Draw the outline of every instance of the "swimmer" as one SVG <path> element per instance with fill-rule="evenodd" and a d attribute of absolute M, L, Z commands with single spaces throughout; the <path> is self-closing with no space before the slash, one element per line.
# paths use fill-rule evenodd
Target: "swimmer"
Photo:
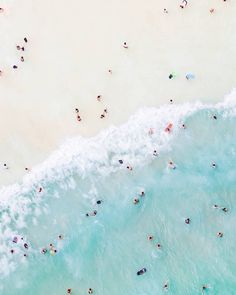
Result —
<path fill-rule="evenodd" d="M 17 243 L 18 242 L 18 238 L 16 237 L 14 237 L 12 241 L 13 243 Z"/>
<path fill-rule="evenodd" d="M 91 216 L 96 216 L 97 215 L 97 211 L 95 209 L 91 214 Z"/>
<path fill-rule="evenodd" d="M 106 113 L 108 113 L 107 109 L 104 109 L 104 113 L 108 114 Z"/>
<path fill-rule="evenodd" d="M 28 42 L 28 41 L 26 37 L 24 39 L 25 44 L 26 43 Z"/>
<path fill-rule="evenodd" d="M 91 288 L 88 289 L 88 294 L 93 294 L 93 289 Z"/>
<path fill-rule="evenodd" d="M 97 200 L 96 202 L 99 206 L 102 202 L 102 200 Z"/>
<path fill-rule="evenodd" d="M 181 127 L 182 129 L 186 129 L 186 125 L 184 124 L 182 124 Z"/>
<path fill-rule="evenodd" d="M 57 252 L 57 250 L 55 249 L 51 249 L 50 252 L 50 253 L 53 257 Z"/>
<path fill-rule="evenodd" d="M 164 13 L 168 13 L 168 11 L 165 7 L 164 9 Z"/>
<path fill-rule="evenodd" d="M 212 162 L 211 166 L 213 167 L 211 168 L 216 168 L 217 167 L 215 162 Z"/>
<path fill-rule="evenodd" d="M 102 114 L 100 116 L 101 119 L 105 118 L 105 116 L 106 115 Z"/>
<path fill-rule="evenodd" d="M 45 248 L 44 247 L 41 251 L 42 254 L 46 254 L 47 253 L 47 249 Z"/>
<path fill-rule="evenodd" d="M 27 254 L 22 255 L 25 257 L 27 257 Z"/>
<path fill-rule="evenodd" d="M 25 51 L 25 48 L 23 47 L 20 48 L 22 49 L 20 50 Z"/>
<path fill-rule="evenodd" d="M 186 224 L 190 224 L 190 218 L 186 218 L 185 221 Z"/>
<path fill-rule="evenodd" d="M 223 207 L 222 210 L 223 211 L 226 213 L 227 211 L 228 213 L 228 209 L 225 207 Z"/>
<path fill-rule="evenodd" d="M 211 206 L 215 209 L 218 209 L 219 207 L 219 206 L 215 204 L 216 205 Z"/>
<path fill-rule="evenodd" d="M 208 289 L 208 286 L 207 285 L 203 285 L 202 287 L 202 291 L 204 291 Z"/>
<path fill-rule="evenodd" d="M 100 95 L 97 96 L 97 101 L 99 101 L 100 103 L 102 96 Z"/>
<path fill-rule="evenodd" d="M 18 67 L 15 65 L 13 65 L 13 69 L 17 69 Z"/>
<path fill-rule="evenodd" d="M 173 99 L 170 99 L 170 104 L 173 104 Z"/>
<path fill-rule="evenodd" d="M 153 151 L 153 156 L 158 156 L 158 154 L 156 150 Z"/>
<path fill-rule="evenodd" d="M 213 8 L 212 7 L 209 11 L 211 12 L 209 13 L 214 13 L 215 9 Z"/>
<path fill-rule="evenodd" d="M 30 248 L 29 247 L 27 243 L 24 243 L 24 248 L 26 249 Z"/>
<path fill-rule="evenodd" d="M 168 166 L 169 168 L 175 170 L 173 169 L 177 169 L 176 168 L 175 164 L 171 161 L 169 161 Z"/>
<path fill-rule="evenodd" d="M 131 171 L 133 170 L 132 166 L 128 165 L 126 168 Z"/>
<path fill-rule="evenodd" d="M 163 284 L 163 289 L 166 290 L 168 290 L 168 282 L 165 282 L 164 286 Z"/>
<path fill-rule="evenodd" d="M 96 216 L 97 215 L 97 211 L 95 209 L 94 211 L 90 213 L 86 213 L 86 217 L 92 216 Z"/>
<path fill-rule="evenodd" d="M 22 55 L 20 59 L 21 59 L 21 62 L 24 62 L 24 57 Z"/>
<path fill-rule="evenodd" d="M 123 42 L 123 46 L 125 49 L 129 49 L 128 48 L 127 42 Z"/>
<path fill-rule="evenodd" d="M 123 160 L 119 160 L 117 161 L 121 164 L 123 164 Z"/>
<path fill-rule="evenodd" d="M 41 186 L 38 190 L 39 193 L 41 193 L 43 189 Z"/>
<path fill-rule="evenodd" d="M 21 50 L 21 47 L 18 45 L 16 45 L 16 49 L 19 50 Z"/>
<path fill-rule="evenodd" d="M 140 275 L 142 275 L 147 272 L 147 269 L 145 268 L 143 268 L 137 272 L 138 277 Z"/>
<path fill-rule="evenodd" d="M 223 237 L 223 233 L 222 232 L 218 232 L 217 235 L 218 237 L 222 238 Z"/>
<path fill-rule="evenodd" d="M 58 237 L 59 240 L 62 240 L 63 239 L 63 235 L 60 234 Z"/>
<path fill-rule="evenodd" d="M 25 166 L 25 171 L 30 172 L 30 168 L 26 167 Z"/>
<path fill-rule="evenodd" d="M 134 198 L 133 201 L 134 204 L 138 204 L 139 203 L 139 199 L 138 198 Z"/>
<path fill-rule="evenodd" d="M 143 196 L 144 198 L 145 194 L 144 190 L 141 190 L 139 194 L 142 198 Z"/>
<path fill-rule="evenodd" d="M 79 113 L 79 109 L 77 108 L 75 108 L 75 112 L 78 114 Z"/>
<path fill-rule="evenodd" d="M 4 10 L 1 6 L 0 9 L 0 13 L 4 12 Z"/>
<path fill-rule="evenodd" d="M 4 71 L 0 70 L 0 76 L 2 76 L 3 72 Z"/>
<path fill-rule="evenodd" d="M 173 74 L 170 74 L 169 77 L 169 79 L 172 79 L 174 77 Z"/>
<path fill-rule="evenodd" d="M 158 250 L 159 249 L 161 248 L 161 244 L 158 243 L 157 246 Z"/>
<path fill-rule="evenodd" d="M 217 116 L 216 115 L 212 115 L 212 119 L 217 120 Z"/>
<path fill-rule="evenodd" d="M 110 69 L 107 71 L 111 74 L 112 74 L 112 70 Z"/>
<path fill-rule="evenodd" d="M 155 238 L 152 236 L 148 236 L 148 240 L 151 241 Z"/>
<path fill-rule="evenodd" d="M 10 251 L 13 255 L 14 251 L 12 248 Z"/>
<path fill-rule="evenodd" d="M 77 119 L 79 122 L 82 121 L 81 117 L 79 116 L 81 115 L 77 115 Z"/>
<path fill-rule="evenodd" d="M 70 288 L 67 289 L 67 294 L 72 294 L 72 289 Z"/>

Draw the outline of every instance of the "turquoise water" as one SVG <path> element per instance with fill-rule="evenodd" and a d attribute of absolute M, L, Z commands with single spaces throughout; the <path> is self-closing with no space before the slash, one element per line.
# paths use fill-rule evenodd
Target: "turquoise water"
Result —
<path fill-rule="evenodd" d="M 9 200 L 1 204 L 1 232 L 5 238 L 0 254 L 3 271 L 0 280 L 0 294 L 17 295 L 25 294 L 40 295 L 46 294 L 57 295 L 66 294 L 67 288 L 72 288 L 72 294 L 86 294 L 89 287 L 93 288 L 95 294 L 108 295 L 143 295 L 167 293 L 177 295 L 189 295 L 202 294 L 202 285 L 209 286 L 203 294 L 235 294 L 236 284 L 236 257 L 235 253 L 236 237 L 235 231 L 236 217 L 236 127 L 236 117 L 229 114 L 231 109 L 211 108 L 199 108 L 177 121 L 185 123 L 187 129 L 181 129 L 175 123 L 173 134 L 165 134 L 159 124 L 155 129 L 154 139 L 147 138 L 147 142 L 138 139 L 143 129 L 135 129 L 136 140 L 127 136 L 127 142 L 138 149 L 131 149 L 125 141 L 122 153 L 116 158 L 115 147 L 107 154 L 103 165 L 94 165 L 95 170 L 84 171 L 83 176 L 76 170 L 72 170 L 68 173 L 57 171 L 60 177 L 39 182 L 43 187 L 43 193 L 37 193 L 35 182 L 32 190 L 25 189 L 16 195 L 20 202 L 14 208 L 9 205 Z M 58 252 L 54 255 L 39 253 L 43 247 L 49 248 L 51 242 Z M 24 249 L 22 242 L 12 243 L 14 235 L 22 236 L 29 245 L 29 250 Z M 125 169 L 129 158 L 139 158 L 139 163 L 132 160 L 133 170 Z M 144 267 L 148 270 L 143 276 L 137 276 L 136 272 Z M 228 208 L 228 212 L 212 208 L 214 204 Z M 176 169 L 168 169 L 168 163 L 171 159 L 176 165 Z M 157 141 L 160 136 L 167 139 L 165 146 Z M 97 210 L 97 215 L 86 217 L 85 213 Z M 156 148 L 159 153 L 158 157 L 153 156 L 151 151 Z M 107 138 L 102 140 L 102 149 L 107 148 L 106 143 Z M 119 158 L 126 159 L 123 165 L 117 164 Z M 134 206 L 133 199 L 136 195 L 140 202 Z M 105 166 L 115 162 L 113 170 Z M 93 143 L 92 150 L 98 154 L 97 147 Z M 216 162 L 217 168 L 212 169 L 211 162 Z M 138 196 L 142 190 L 146 191 L 144 197 Z M 217 232 L 223 232 L 223 238 L 217 237 Z M 217 115 L 217 121 L 211 118 L 212 113 Z M 185 224 L 185 218 L 190 218 L 190 224 Z M 162 288 L 168 281 L 168 291 Z M 103 200 L 100 205 L 96 204 L 96 200 Z M 63 240 L 58 239 L 59 234 L 63 234 Z M 155 238 L 151 241 L 147 240 L 150 235 Z M 162 249 L 156 248 L 159 242 Z M 150 155 L 144 156 L 148 149 Z M 8 253 L 14 248 L 14 254 Z M 93 167 L 92 161 L 87 165 Z M 145 111 L 142 117 L 145 121 Z M 29 255 L 24 258 L 23 253 Z"/>

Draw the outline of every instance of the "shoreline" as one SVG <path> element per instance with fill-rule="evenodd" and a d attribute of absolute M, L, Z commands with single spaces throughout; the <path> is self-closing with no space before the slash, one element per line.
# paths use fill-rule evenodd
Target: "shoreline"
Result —
<path fill-rule="evenodd" d="M 112 125 L 119 125 L 127 121 L 129 117 L 142 107 L 157 107 L 168 103 L 171 98 L 175 104 L 194 101 L 213 102 L 222 101 L 224 94 L 235 86 L 234 70 L 236 63 L 233 50 L 236 46 L 236 38 L 233 33 L 236 22 L 234 15 L 236 3 L 231 2 L 189 3 L 187 9 L 181 10 L 177 1 L 175 5 L 169 0 L 164 4 L 152 1 L 148 4 L 128 1 L 125 8 L 122 3 L 108 3 L 104 0 L 97 3 L 71 1 L 69 8 L 64 0 L 48 3 L 44 0 L 39 3 L 30 3 L 25 0 L 20 3 L 12 2 L 4 7 L 5 11 L 0 16 L 2 42 L 5 46 L 1 49 L 3 74 L 0 81 L 1 98 L 0 105 L 3 114 L 0 129 L 0 163 L 6 163 L 10 167 L 9 171 L 0 171 L 1 175 L 0 185 L 10 184 L 20 180 L 25 173 L 24 167 L 31 168 L 42 162 L 67 139 L 78 135 L 89 137 L 93 136 Z M 24 63 L 19 63 L 19 54 L 15 49 L 15 45 L 22 41 L 26 35 L 29 40 L 26 50 Z M 75 107 L 80 110 L 82 121 L 76 121 Z M 190 72 L 195 75 L 195 79 L 187 82 L 185 75 Z M 100 116 L 104 108 L 108 108 L 108 116 L 101 120 Z M 174 71 L 178 76 L 171 80 L 167 77 Z M 16 62 L 20 67 L 15 71 L 11 68 Z M 215 14 L 208 13 L 211 7 L 215 8 Z M 125 40 L 128 44 L 128 50 L 122 47 Z M 97 95 L 102 95 L 102 102 L 96 100 Z M 168 14 L 163 13 L 164 8 L 168 9 Z M 107 71 L 112 68 L 112 75 Z"/>
<path fill-rule="evenodd" d="M 224 112 L 226 116 L 235 116 L 236 104 L 236 88 L 221 102 L 213 104 L 207 104 L 199 102 L 191 103 L 187 102 L 179 105 L 175 104 L 168 104 L 157 107 L 144 107 L 131 116 L 127 122 L 118 126 L 110 126 L 109 128 L 101 130 L 99 133 L 92 137 L 77 136 L 69 138 L 64 142 L 45 159 L 41 163 L 37 164 L 21 178 L 20 181 L 0 187 L 1 195 L 7 198 L 0 199 L 3 201 L 21 194 L 35 194 L 39 189 L 45 193 L 44 188 L 51 182 L 62 182 L 63 187 L 68 185 L 72 187 L 74 182 L 73 177 L 74 174 L 82 178 L 90 174 L 96 173 L 102 176 L 125 169 L 129 166 L 135 168 L 151 162 L 156 158 L 153 152 L 162 153 L 168 152 L 175 137 L 189 127 L 184 122 L 198 112 L 204 110 L 209 110 L 209 119 L 218 112 Z M 171 130 L 166 130 L 171 124 Z M 122 165 L 118 162 L 122 158 Z M 3 171 L 8 173 L 11 169 Z"/>

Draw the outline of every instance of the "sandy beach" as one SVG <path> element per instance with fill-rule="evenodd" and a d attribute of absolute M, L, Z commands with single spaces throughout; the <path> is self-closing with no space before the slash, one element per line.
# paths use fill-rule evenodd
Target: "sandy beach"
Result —
<path fill-rule="evenodd" d="M 5 185 L 20 180 L 25 171 L 25 167 L 31 168 L 42 161 L 66 139 L 77 135 L 92 136 L 111 125 L 117 125 L 124 122 L 137 110 L 145 106 L 157 106 L 167 103 L 172 99 L 174 103 L 199 100 L 207 102 L 219 101 L 236 86 L 235 68 L 236 62 L 234 55 L 236 47 L 236 36 L 234 32 L 236 25 L 236 3 L 230 0 L 190 1 L 184 9 L 179 8 L 181 1 L 113 1 L 102 0 L 98 1 L 59 0 L 41 1 L 26 0 L 18 1 L 2 1 L 1 6 L 5 9 L 0 15 L 0 49 L 1 59 L 0 68 L 3 72 L 0 78 L 0 108 L 2 113 L 0 128 L 0 164 L 7 163 L 9 169 L 1 171 L 0 184 Z M 188 72 L 194 74 L 195 78 L 191 80 L 184 78 Z M 79 109 L 82 121 L 76 119 L 75 108 Z M 109 113 L 102 120 L 100 116 L 106 107 Z M 16 50 L 16 45 L 25 46 L 25 52 Z M 176 77 L 169 79 L 170 73 L 175 73 Z M 128 48 L 123 48 L 123 42 L 127 42 Z M 101 102 L 97 101 L 97 95 L 101 95 Z M 24 56 L 25 62 L 20 61 L 20 56 Z M 23 38 L 27 36 L 28 42 L 24 42 Z M 13 69 L 13 65 L 17 65 L 18 69 Z M 210 13 L 212 7 L 215 11 Z M 112 74 L 107 71 L 112 69 Z"/>

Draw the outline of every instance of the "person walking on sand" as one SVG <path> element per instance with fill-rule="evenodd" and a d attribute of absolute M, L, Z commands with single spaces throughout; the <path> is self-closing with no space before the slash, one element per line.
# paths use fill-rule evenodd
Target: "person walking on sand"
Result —
<path fill-rule="evenodd" d="M 108 113 L 107 109 L 104 109 L 103 114 L 100 115 L 101 120 L 102 119 L 106 117 L 104 116 Z"/>
<path fill-rule="evenodd" d="M 77 121 L 81 122 L 80 121 L 82 120 L 79 114 L 79 109 L 77 108 L 75 108 L 75 111 L 77 115 Z"/>
<path fill-rule="evenodd" d="M 184 9 L 187 5 L 188 4 L 187 0 L 183 0 L 181 6 L 180 4 L 180 8 Z"/>
<path fill-rule="evenodd" d="M 128 49 L 128 47 L 127 42 L 123 42 L 123 48 Z"/>
<path fill-rule="evenodd" d="M 9 169 L 9 168 L 5 162 L 3 165 L 4 169 Z"/>

